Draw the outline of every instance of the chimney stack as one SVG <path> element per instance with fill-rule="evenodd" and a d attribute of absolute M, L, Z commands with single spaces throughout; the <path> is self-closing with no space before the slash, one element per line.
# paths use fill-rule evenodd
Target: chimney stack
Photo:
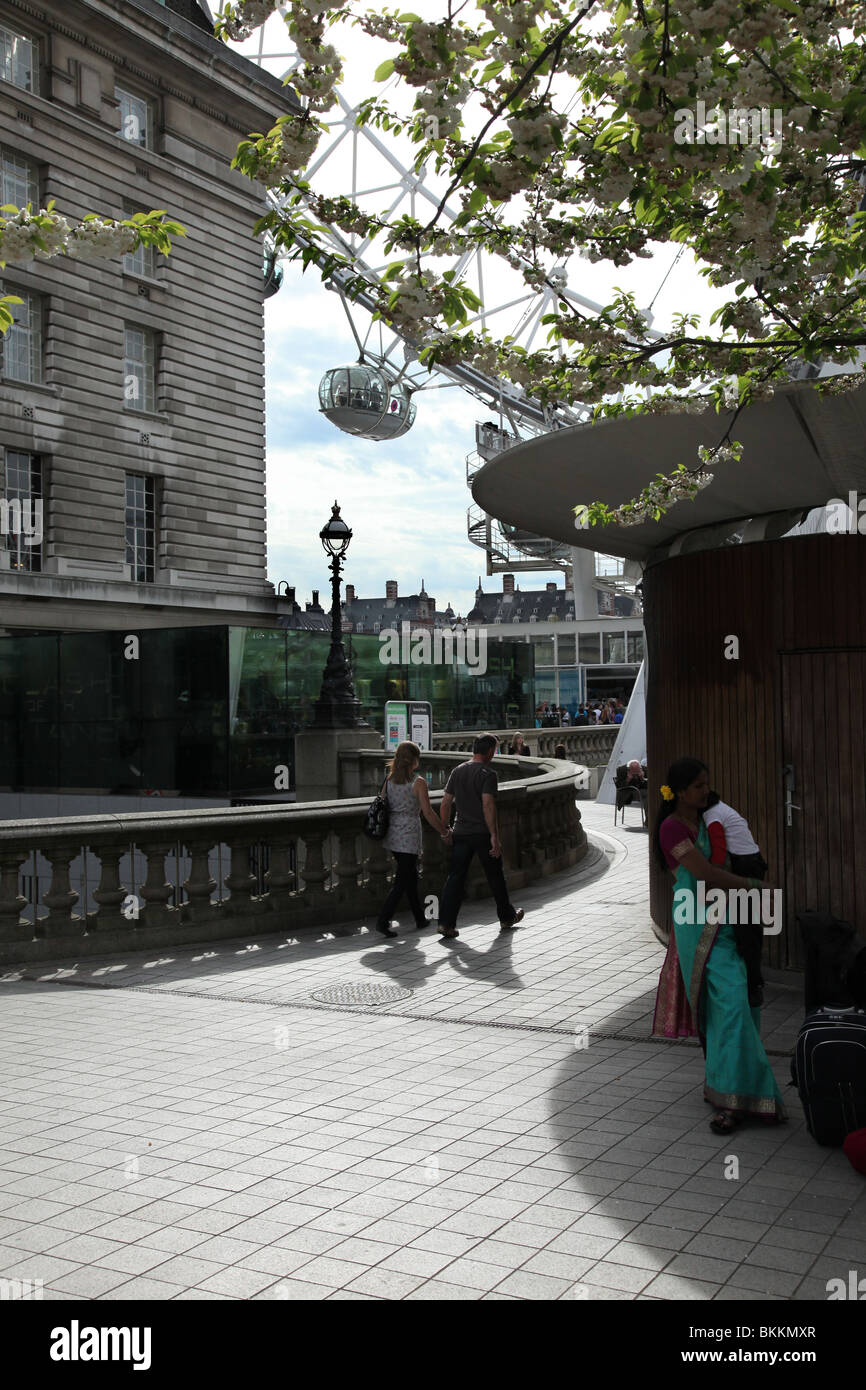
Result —
<path fill-rule="evenodd" d="M 503 595 L 513 595 L 515 591 L 515 580 L 513 574 L 503 574 Z"/>
<path fill-rule="evenodd" d="M 346 605 L 355 602 L 355 588 L 353 584 L 346 584 L 345 591 L 345 599 Z"/>
<path fill-rule="evenodd" d="M 388 580 L 386 583 L 386 600 L 396 600 L 398 596 L 398 585 L 396 580 Z"/>
<path fill-rule="evenodd" d="M 546 591 L 549 593 L 557 593 L 557 585 L 555 581 L 551 581 L 546 584 Z"/>

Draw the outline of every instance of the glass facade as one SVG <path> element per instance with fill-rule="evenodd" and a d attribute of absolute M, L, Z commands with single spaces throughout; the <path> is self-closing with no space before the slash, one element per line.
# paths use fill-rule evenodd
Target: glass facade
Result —
<path fill-rule="evenodd" d="M 330 642 L 329 634 L 303 631 L 213 627 L 0 637 L 0 790 L 55 790 L 110 794 L 247 797 L 285 791 L 294 784 L 294 734 L 311 723 Z M 384 665 L 379 640 L 371 635 L 346 639 L 364 719 L 382 731 L 386 699 L 430 700 L 435 730 L 531 725 L 536 699 L 531 646 L 517 642 L 489 642 L 484 675 L 460 665 Z"/>
<path fill-rule="evenodd" d="M 627 659 L 629 663 L 640 663 L 644 658 L 644 634 L 641 632 L 629 632 L 627 637 L 628 649 Z"/>
<path fill-rule="evenodd" d="M 540 666 L 555 666 L 555 652 L 554 635 L 539 635 L 531 639 L 535 654 L 536 664 Z"/>
<path fill-rule="evenodd" d="M 600 635 L 597 631 L 579 635 L 579 660 L 582 665 L 596 665 L 601 663 L 601 648 Z"/>

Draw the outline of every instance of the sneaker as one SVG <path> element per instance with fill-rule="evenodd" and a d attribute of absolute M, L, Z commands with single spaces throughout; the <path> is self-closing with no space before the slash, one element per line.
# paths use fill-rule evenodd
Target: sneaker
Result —
<path fill-rule="evenodd" d="M 509 923 L 501 923 L 500 928 L 501 931 L 506 931 L 513 930 L 523 919 L 525 914 L 523 909 L 518 909 L 513 920 Z"/>
<path fill-rule="evenodd" d="M 381 924 L 377 923 L 377 930 L 385 935 L 389 937 L 395 937 L 399 934 L 392 923 Z"/>

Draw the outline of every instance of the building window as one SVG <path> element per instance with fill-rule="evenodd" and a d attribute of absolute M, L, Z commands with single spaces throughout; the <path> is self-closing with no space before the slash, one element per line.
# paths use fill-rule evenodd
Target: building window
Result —
<path fill-rule="evenodd" d="M 600 637 L 598 632 L 580 633 L 578 637 L 579 662 L 583 665 L 596 665 L 601 663 Z"/>
<path fill-rule="evenodd" d="M 38 92 L 38 47 L 36 41 L 17 31 L 11 30 L 5 26 L 0 26 L 0 79 L 10 83 L 23 90 L 34 93 Z"/>
<path fill-rule="evenodd" d="M 559 665 L 574 665 L 576 661 L 576 634 L 560 634 L 557 638 L 557 652 Z"/>
<path fill-rule="evenodd" d="M 156 535 L 156 513 L 155 482 L 152 476 L 127 474 L 125 480 L 126 499 L 125 504 L 126 562 L 129 566 L 132 580 L 138 583 L 153 583 L 155 576 Z"/>
<path fill-rule="evenodd" d="M 6 450 L 2 502 L 0 506 L 0 543 L 9 554 L 9 569 L 27 572 L 40 572 L 42 565 L 43 515 L 43 472 L 41 459 L 34 454 Z"/>
<path fill-rule="evenodd" d="M 119 106 L 121 120 L 119 132 L 121 138 L 140 147 L 149 149 L 153 147 L 153 121 L 150 103 L 146 99 L 119 87 L 115 87 L 115 97 Z"/>
<path fill-rule="evenodd" d="M 22 209 L 29 203 L 39 207 L 39 180 L 37 166 L 30 160 L 7 147 L 0 146 L 0 206 L 11 204 Z"/>
<path fill-rule="evenodd" d="M 644 636 L 642 632 L 628 632 L 628 662 L 639 664 L 644 658 Z"/>
<path fill-rule="evenodd" d="M 551 666 L 555 665 L 554 644 L 554 639 L 552 635 L 547 635 L 532 639 L 533 643 L 536 665 Z"/>
<path fill-rule="evenodd" d="M 603 633 L 604 643 L 604 649 L 603 664 L 621 664 L 625 662 L 625 633 Z"/>
<path fill-rule="evenodd" d="M 14 321 L 7 333 L 0 341 L 0 370 L 5 378 L 28 384 L 39 383 L 42 379 L 42 302 L 41 297 L 11 285 L 3 285 L 3 291 L 21 298 L 22 303 L 10 306 Z"/>
<path fill-rule="evenodd" d="M 123 271 L 130 276 L 153 279 L 156 275 L 156 255 L 154 247 L 141 244 L 132 252 L 126 253 L 122 259 Z"/>
<path fill-rule="evenodd" d="M 156 337 L 152 330 L 136 325 L 126 324 L 124 331 L 124 406 L 129 409 L 151 412 L 155 411 L 156 361 Z"/>

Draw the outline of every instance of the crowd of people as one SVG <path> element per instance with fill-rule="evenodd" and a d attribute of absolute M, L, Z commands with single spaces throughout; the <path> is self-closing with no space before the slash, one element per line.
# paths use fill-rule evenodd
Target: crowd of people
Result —
<path fill-rule="evenodd" d="M 611 697 L 603 701 L 599 699 L 570 707 L 543 702 L 536 709 L 535 728 L 563 727 L 578 727 L 599 724 L 619 724 L 623 722 L 626 707 L 620 698 Z"/>

